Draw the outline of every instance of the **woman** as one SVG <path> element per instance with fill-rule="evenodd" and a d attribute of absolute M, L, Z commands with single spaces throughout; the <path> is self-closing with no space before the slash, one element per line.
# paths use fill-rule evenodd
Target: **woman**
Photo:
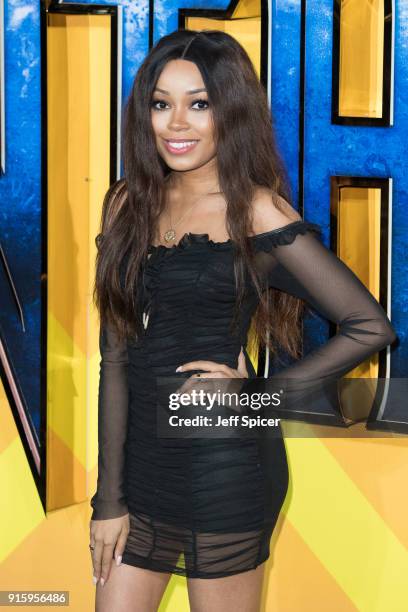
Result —
<path fill-rule="evenodd" d="M 395 339 L 395 332 L 382 308 L 355 275 L 318 238 L 319 226 L 303 220 L 291 205 L 287 178 L 275 144 L 266 94 L 244 49 L 230 35 L 217 31 L 178 31 L 162 38 L 147 56 L 137 74 L 125 110 L 123 149 L 125 177 L 110 187 L 104 201 L 94 290 L 101 317 L 99 411 L 99 453 L 97 490 L 91 502 L 93 508 L 90 535 L 94 575 L 98 581 L 96 596 L 97 611 L 156 611 L 172 572 L 186 576 L 191 610 L 213 612 L 223 609 L 249 612 L 259 609 L 264 565 L 269 556 L 269 542 L 288 488 L 288 468 L 282 434 L 264 444 L 254 438 L 217 439 L 213 438 L 171 439 L 157 435 L 156 403 L 159 377 L 177 377 L 187 385 L 195 377 L 232 380 L 257 376 L 245 349 L 251 320 L 260 343 L 275 351 L 280 347 L 295 359 L 282 374 L 308 381 L 341 376 Z M 306 304 L 340 325 L 338 335 L 300 360 L 301 319 Z"/>

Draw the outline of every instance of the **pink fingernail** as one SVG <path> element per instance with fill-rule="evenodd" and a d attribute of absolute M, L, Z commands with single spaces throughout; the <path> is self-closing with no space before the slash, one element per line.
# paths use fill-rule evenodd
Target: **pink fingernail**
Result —
<path fill-rule="evenodd" d="M 174 371 L 178 372 L 182 371 L 182 366 L 180 366 Z"/>
<path fill-rule="evenodd" d="M 123 556 L 119 555 L 116 560 L 116 564 L 118 567 L 121 563 L 122 561 L 122 557 Z"/>
<path fill-rule="evenodd" d="M 106 579 L 102 578 L 99 580 L 101 581 L 101 585 L 104 586 L 105 582 L 105 580 Z"/>

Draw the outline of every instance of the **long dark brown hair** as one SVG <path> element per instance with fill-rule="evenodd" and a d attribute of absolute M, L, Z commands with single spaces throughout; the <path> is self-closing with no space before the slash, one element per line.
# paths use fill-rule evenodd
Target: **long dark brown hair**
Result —
<path fill-rule="evenodd" d="M 101 324 L 111 321 L 122 340 L 127 334 L 137 339 L 142 330 L 139 296 L 140 287 L 139 274 L 153 240 L 158 219 L 164 205 L 165 179 L 171 170 L 158 153 L 151 121 L 151 107 L 153 91 L 161 72 L 168 61 L 182 57 L 195 63 L 200 71 L 207 90 L 214 121 L 219 184 L 226 200 L 226 226 L 234 248 L 234 266 L 237 297 L 232 322 L 234 326 L 244 292 L 244 270 L 246 265 L 259 297 L 259 304 L 252 320 L 252 330 L 259 345 L 268 346 L 273 354 L 280 345 L 291 356 L 300 357 L 301 320 L 305 305 L 303 301 L 273 288 L 262 292 L 254 264 L 250 241 L 246 240 L 252 231 L 250 206 L 258 186 L 269 189 L 274 203 L 279 210 L 284 210 L 279 198 L 291 203 L 291 192 L 285 168 L 276 146 L 272 117 L 266 93 L 245 50 L 232 36 L 217 30 L 179 30 L 161 38 L 145 58 L 136 75 L 131 92 L 124 107 L 122 141 L 124 177 L 110 187 L 104 199 L 97 255 L 93 297 L 100 314 Z M 121 284 L 120 270 L 126 254 L 125 282 Z"/>

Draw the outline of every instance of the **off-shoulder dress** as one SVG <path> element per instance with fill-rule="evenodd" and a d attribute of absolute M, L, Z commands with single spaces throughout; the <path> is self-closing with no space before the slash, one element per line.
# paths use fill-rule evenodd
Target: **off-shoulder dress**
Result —
<path fill-rule="evenodd" d="M 100 371 L 98 409 L 99 452 L 97 489 L 91 500 L 93 520 L 109 519 L 129 513 L 130 531 L 121 562 L 157 571 L 201 578 L 223 577 L 253 569 L 269 558 L 271 536 L 288 490 L 288 466 L 283 435 L 279 435 L 262 445 L 255 439 L 192 439 L 188 442 L 157 437 L 155 420 L 157 392 L 156 377 L 177 376 L 175 370 L 182 363 L 201 359 L 215 361 L 236 368 L 241 344 L 244 348 L 249 377 L 257 377 L 246 350 L 248 328 L 259 301 L 253 286 L 249 281 L 240 315 L 239 333 L 231 335 L 229 327 L 236 295 L 233 266 L 233 241 L 215 242 L 206 234 L 187 233 L 173 247 L 151 246 L 144 270 L 144 306 L 149 318 L 139 342 L 119 343 L 111 328 L 100 329 Z M 338 325 L 338 333 L 326 343 L 285 368 L 281 375 L 307 380 L 345 374 L 368 357 L 394 341 L 395 332 L 383 308 L 355 275 L 321 240 L 321 226 L 299 219 L 279 228 L 251 237 L 256 263 L 262 271 L 265 285 L 304 299 L 309 307 Z"/>

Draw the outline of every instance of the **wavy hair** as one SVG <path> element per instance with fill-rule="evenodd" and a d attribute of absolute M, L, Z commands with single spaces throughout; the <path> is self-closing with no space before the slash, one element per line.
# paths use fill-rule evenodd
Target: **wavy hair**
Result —
<path fill-rule="evenodd" d="M 130 94 L 124 107 L 122 141 L 124 176 L 110 187 L 104 198 L 98 249 L 93 297 L 100 314 L 101 324 L 111 320 L 120 337 L 132 336 L 137 339 L 142 331 L 140 297 L 141 285 L 140 274 L 156 229 L 159 216 L 164 206 L 165 179 L 171 170 L 158 153 L 151 121 L 151 103 L 154 88 L 164 67 L 170 60 L 184 58 L 197 64 L 206 87 L 214 122 L 219 184 L 226 200 L 226 226 L 234 248 L 234 268 L 237 297 L 231 326 L 235 326 L 244 294 L 245 265 L 259 296 L 259 303 L 252 321 L 252 328 L 257 342 L 277 354 L 278 345 L 294 357 L 300 357 L 301 321 L 305 304 L 302 300 L 273 288 L 263 291 L 254 265 L 252 249 L 247 237 L 251 232 L 251 204 L 257 187 L 268 188 L 276 207 L 283 211 L 282 198 L 291 204 L 291 193 L 286 170 L 278 151 L 266 92 L 245 49 L 230 35 L 216 30 L 179 30 L 161 38 L 145 58 L 136 74 Z M 126 256 L 127 266 L 123 268 Z M 124 280 L 121 284 L 121 270 Z"/>

